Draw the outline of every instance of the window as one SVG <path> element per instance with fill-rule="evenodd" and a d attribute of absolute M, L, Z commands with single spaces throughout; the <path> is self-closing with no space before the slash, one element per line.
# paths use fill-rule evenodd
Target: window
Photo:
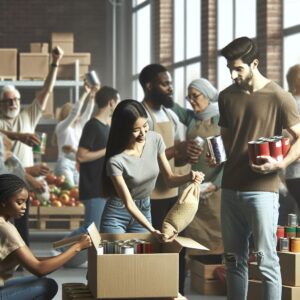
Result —
<path fill-rule="evenodd" d="M 218 13 L 217 11 L 218 19 L 218 50 L 220 50 L 234 39 L 243 36 L 247 36 L 253 39 L 256 35 L 256 0 L 239 1 L 237 0 L 218 0 Z M 229 72 L 227 68 L 225 59 L 219 56 L 218 61 L 218 88 L 220 91 L 232 83 Z"/>
<path fill-rule="evenodd" d="M 132 65 L 133 75 L 132 92 L 133 98 L 138 100 L 142 100 L 143 96 L 143 92 L 138 80 L 138 75 L 143 68 L 151 62 L 151 20 L 150 16 L 151 10 L 150 1 L 142 1 L 134 0 L 133 3 L 133 26 L 132 30 L 133 40 L 133 51 L 132 55 L 133 59 L 133 67 Z"/>
<path fill-rule="evenodd" d="M 284 36 L 283 41 L 283 68 L 284 88 L 288 90 L 288 86 L 286 80 L 286 76 L 288 69 L 292 66 L 296 64 L 300 64 L 300 54 L 299 50 L 300 46 L 300 18 L 299 20 L 300 0 L 284 0 L 283 14 L 284 18 L 283 22 L 284 26 L 283 35 Z"/>
<path fill-rule="evenodd" d="M 175 101 L 182 105 L 185 105 L 184 97 L 186 93 L 188 83 L 194 79 L 199 78 L 201 74 L 200 64 L 201 58 L 201 1 L 197 0 L 173 0 L 174 8 L 174 26 L 173 24 L 174 32 L 174 60 L 173 65 L 174 97 Z"/>

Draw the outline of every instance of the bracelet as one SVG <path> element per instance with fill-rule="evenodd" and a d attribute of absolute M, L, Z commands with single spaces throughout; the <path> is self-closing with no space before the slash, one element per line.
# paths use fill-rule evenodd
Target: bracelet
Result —
<path fill-rule="evenodd" d="M 58 67 L 58 64 L 52 63 L 51 62 L 51 66 L 55 68 L 56 67 Z"/>

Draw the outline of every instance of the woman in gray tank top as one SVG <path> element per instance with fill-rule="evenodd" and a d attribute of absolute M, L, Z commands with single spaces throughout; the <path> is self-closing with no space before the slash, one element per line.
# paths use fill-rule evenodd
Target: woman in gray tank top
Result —
<path fill-rule="evenodd" d="M 149 127 L 147 121 L 147 114 L 143 106 L 137 101 L 129 99 L 119 103 L 113 113 L 111 127 L 106 150 L 105 162 L 104 169 L 103 184 L 105 196 L 109 197 L 102 217 L 101 228 L 101 232 L 112 233 L 139 232 L 145 232 L 150 231 L 159 239 L 163 239 L 163 234 L 151 225 L 150 200 L 150 196 L 154 188 L 160 170 L 163 174 L 165 179 L 169 186 L 179 186 L 188 182 L 194 182 L 201 183 L 204 176 L 202 172 L 192 171 L 184 175 L 175 175 L 171 169 L 165 154 L 165 146 L 161 136 L 157 133 L 153 131 L 149 131 Z"/>

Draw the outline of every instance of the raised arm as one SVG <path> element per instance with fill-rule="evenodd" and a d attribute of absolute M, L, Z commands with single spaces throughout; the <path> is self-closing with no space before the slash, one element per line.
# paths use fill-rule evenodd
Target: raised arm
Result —
<path fill-rule="evenodd" d="M 43 111 L 45 109 L 47 101 L 51 92 L 52 92 L 57 77 L 57 73 L 59 65 L 60 62 L 63 56 L 63 50 L 58 46 L 57 46 L 52 49 L 52 63 L 51 63 L 49 72 L 44 83 L 44 85 L 42 89 L 38 94 L 36 98 L 40 105 Z"/>
<path fill-rule="evenodd" d="M 77 153 L 76 155 L 76 159 L 79 163 L 83 163 L 93 161 L 101 158 L 105 156 L 106 150 L 106 148 L 103 148 L 99 150 L 95 151 L 90 151 L 89 149 L 82 147 L 78 147 Z"/>

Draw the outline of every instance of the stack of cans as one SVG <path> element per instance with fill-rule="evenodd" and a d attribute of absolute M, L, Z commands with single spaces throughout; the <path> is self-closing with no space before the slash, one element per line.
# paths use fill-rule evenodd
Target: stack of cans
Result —
<path fill-rule="evenodd" d="M 280 161 L 285 157 L 289 150 L 290 146 L 290 142 L 288 138 L 281 136 L 275 136 L 268 138 L 262 137 L 257 140 L 251 141 L 248 142 L 248 147 L 249 159 L 249 163 L 260 164 L 260 162 L 257 158 L 257 156 L 270 156 L 277 160 L 278 161 Z"/>
<path fill-rule="evenodd" d="M 288 217 L 288 225 L 283 227 L 284 226 L 278 226 L 277 229 L 277 250 L 281 252 L 286 252 L 288 251 L 300 253 L 300 226 L 298 226 L 298 222 L 297 215 L 295 214 L 289 214 Z"/>
<path fill-rule="evenodd" d="M 98 245 L 97 253 L 98 255 L 107 254 L 138 254 L 153 253 L 153 248 L 151 242 L 143 240 L 135 239 L 131 239 L 133 240 L 118 240 L 114 241 L 102 240 L 99 246 Z"/>

